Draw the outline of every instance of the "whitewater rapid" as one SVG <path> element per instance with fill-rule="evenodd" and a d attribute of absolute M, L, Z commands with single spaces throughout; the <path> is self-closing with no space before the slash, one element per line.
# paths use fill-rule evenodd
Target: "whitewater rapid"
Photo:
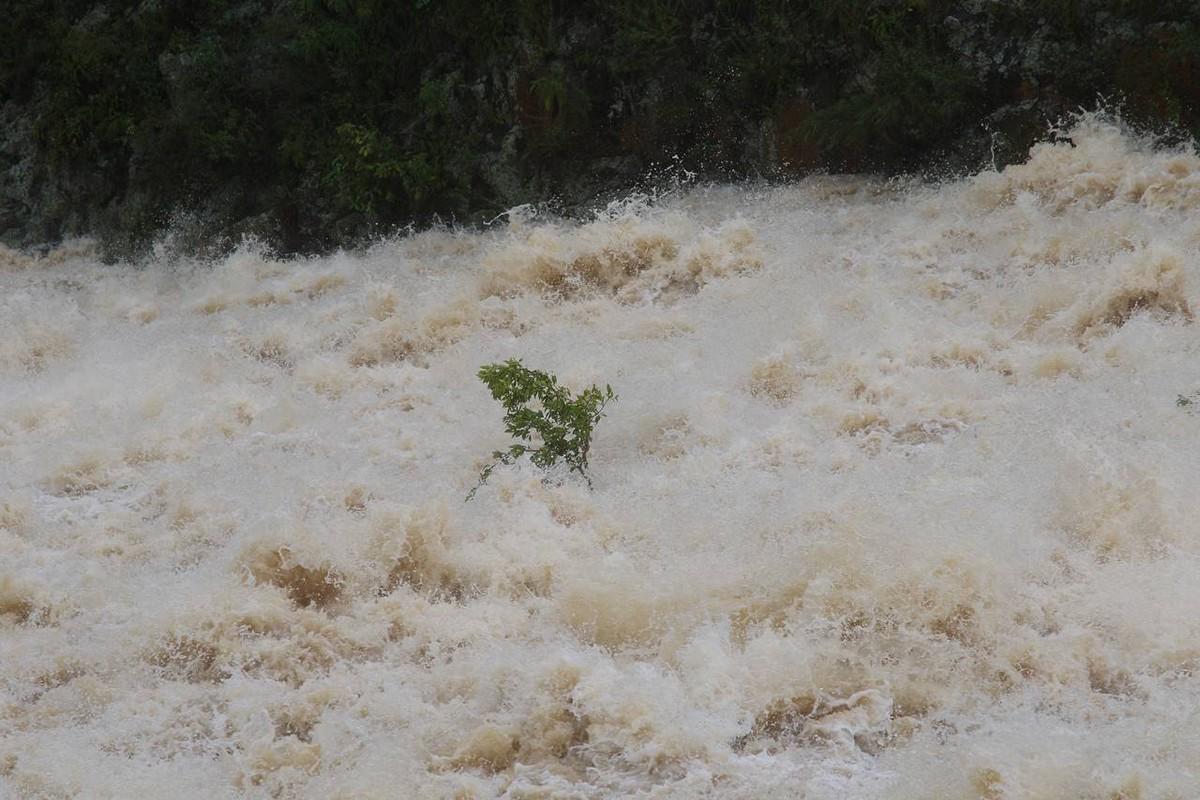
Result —
<path fill-rule="evenodd" d="M 692 188 L 652 200 L 634 197 L 583 223 L 517 209 L 484 231 L 434 230 L 319 259 L 280 262 L 250 243 L 217 264 L 164 256 L 139 265 L 102 265 L 84 242 L 39 257 L 0 250 L 0 798 L 790 798 L 1135 799 L 1200 797 L 1200 415 L 1187 400 L 1200 389 L 1200 159 L 1189 149 L 1160 148 L 1094 115 L 1020 165 L 938 185 L 820 176 L 789 185 Z M 577 388 L 610 382 L 620 397 L 597 428 L 591 460 L 595 491 L 568 475 L 501 467 L 470 503 L 462 501 L 492 451 L 506 444 L 500 410 L 475 376 L 479 366 L 515 356 Z"/>

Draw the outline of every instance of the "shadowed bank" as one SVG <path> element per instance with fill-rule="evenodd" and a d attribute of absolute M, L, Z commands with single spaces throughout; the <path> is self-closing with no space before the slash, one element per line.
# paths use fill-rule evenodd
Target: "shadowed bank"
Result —
<path fill-rule="evenodd" d="M 959 174 L 1020 160 L 1051 123 L 1104 97 L 1134 123 L 1194 135 L 1200 122 L 1200 6 L 1189 0 L 1150 3 L 1109 0 L 986 2 L 955 0 L 793 2 L 782 0 L 611 0 L 606 2 L 423 0 L 327 0 L 164 2 L 11 0 L 0 37 L 0 242 L 25 247 L 81 235 L 98 236 L 107 258 L 144 254 L 167 229 L 178 253 L 225 255 L 250 234 L 280 253 L 326 252 L 413 224 L 420 228 L 438 220 L 473 224 L 530 201 L 577 212 L 625 195 L 634 187 L 691 172 L 701 179 L 778 178 L 824 171 Z"/>

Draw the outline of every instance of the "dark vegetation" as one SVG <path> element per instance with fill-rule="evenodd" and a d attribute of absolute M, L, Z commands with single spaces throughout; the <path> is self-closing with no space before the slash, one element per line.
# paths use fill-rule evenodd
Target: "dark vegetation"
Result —
<path fill-rule="evenodd" d="M 166 227 L 179 231 L 184 247 L 220 250 L 253 233 L 283 253 L 327 249 L 398 225 L 478 221 L 520 202 L 555 200 L 569 211 L 665 169 L 686 169 L 707 178 L 784 175 L 818 168 L 846 170 L 971 169 L 989 159 L 1014 160 L 1060 115 L 1103 98 L 1135 123 L 1192 135 L 1200 126 L 1200 2 L 1180 0 L 406 0 L 9 0 L 0 34 L 0 240 L 23 246 L 78 233 L 99 233 L 111 255 L 135 253 Z"/>

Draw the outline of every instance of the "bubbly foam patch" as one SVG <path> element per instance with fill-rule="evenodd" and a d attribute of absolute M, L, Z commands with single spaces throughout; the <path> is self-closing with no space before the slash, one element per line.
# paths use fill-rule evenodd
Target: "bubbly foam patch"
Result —
<path fill-rule="evenodd" d="M 1192 798 L 1200 754 L 1200 539 L 1197 535 L 1200 420 L 1183 400 L 1197 391 L 1200 163 L 1191 150 L 1163 150 L 1098 117 L 1086 117 L 1060 141 L 1037 146 L 1025 164 L 936 187 L 827 177 L 769 189 L 709 186 L 654 203 L 635 198 L 581 224 L 517 213 L 483 232 L 433 230 L 322 258 L 280 263 L 248 245 L 222 262 L 104 266 L 82 242 L 42 256 L 0 251 L 0 797 L 529 797 L 930 798 Z M 471 503 L 462 502 L 492 451 L 506 444 L 497 407 L 474 375 L 480 366 L 516 356 L 577 388 L 610 382 L 621 396 L 598 429 L 591 459 L 595 488 L 524 465 L 497 470 Z"/>

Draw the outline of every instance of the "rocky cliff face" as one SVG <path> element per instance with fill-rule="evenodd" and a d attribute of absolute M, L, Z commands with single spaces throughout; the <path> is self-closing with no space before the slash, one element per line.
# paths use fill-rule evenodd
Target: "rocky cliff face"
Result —
<path fill-rule="evenodd" d="M 1190 136 L 1200 125 L 1200 11 L 1192 2 L 1137 4 L 1123 0 L 992 2 L 985 0 L 849 0 L 839 3 L 714 0 L 612 0 L 605 2 L 418 0 L 235 0 L 198 4 L 166 0 L 44 3 L 16 0 L 0 45 L 0 241 L 26 247 L 76 234 L 98 235 L 111 255 L 134 254 L 170 229 L 177 245 L 193 251 L 222 251 L 249 233 L 284 253 L 323 250 L 399 225 L 481 220 L 521 202 L 548 202 L 570 211 L 641 182 L 687 173 L 707 178 L 784 175 L 816 169 L 867 171 L 956 170 L 1017 158 L 1062 114 L 1105 101 L 1136 123 Z"/>

